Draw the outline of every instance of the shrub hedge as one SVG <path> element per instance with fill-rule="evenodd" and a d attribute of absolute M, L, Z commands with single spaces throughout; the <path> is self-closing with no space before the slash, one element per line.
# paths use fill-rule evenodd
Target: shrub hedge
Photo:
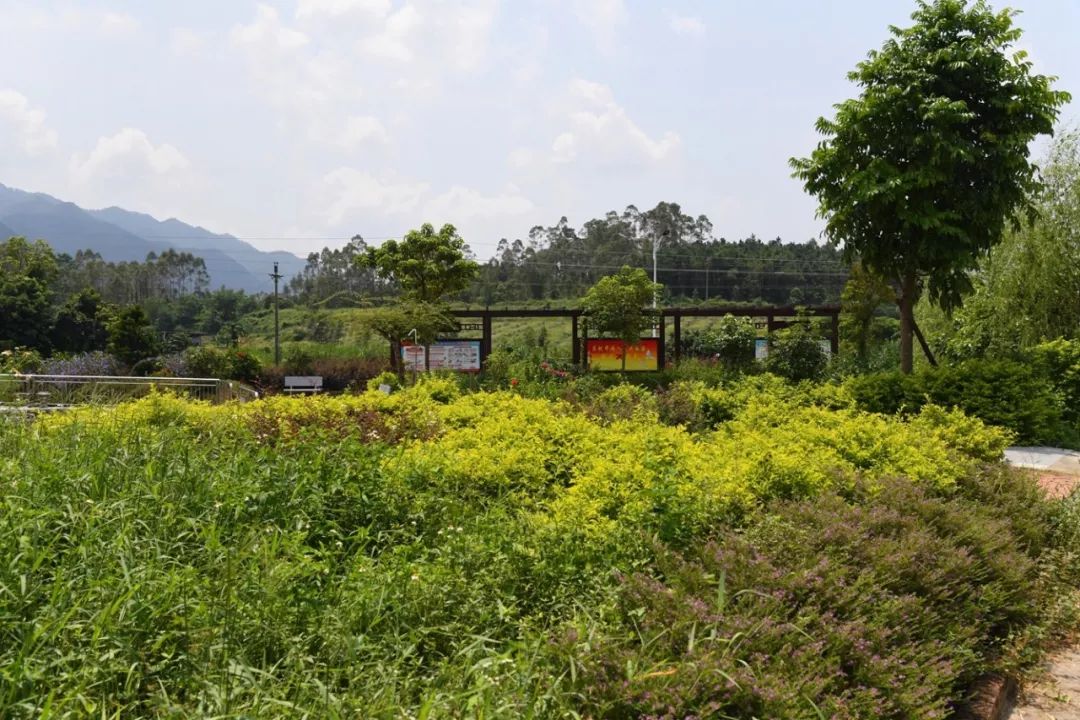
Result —
<path fill-rule="evenodd" d="M 1052 444 L 1068 442 L 1069 432 L 1065 416 L 1065 396 L 1057 391 L 1049 379 L 1033 365 L 1004 360 L 972 360 L 955 365 L 924 369 L 907 377 L 897 372 L 870 374 L 849 379 L 845 384 L 859 407 L 869 411 L 889 414 L 915 412 L 928 403 L 957 408 L 988 423 L 1006 428 L 1015 433 L 1017 442 L 1033 444 Z"/>

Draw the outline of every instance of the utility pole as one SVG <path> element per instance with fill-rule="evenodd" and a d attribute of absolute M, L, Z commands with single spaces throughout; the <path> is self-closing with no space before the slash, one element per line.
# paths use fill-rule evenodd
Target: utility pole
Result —
<path fill-rule="evenodd" d="M 655 232 L 653 233 L 652 248 L 653 279 L 654 287 L 658 282 L 657 253 L 659 244 L 660 236 L 659 238 Z M 654 291 L 652 308 L 655 312 L 658 307 L 658 293 Z M 659 337 L 659 325 L 654 325 L 653 337 Z M 665 230 L 662 236 L 666 237 L 669 231 Z"/>
<path fill-rule="evenodd" d="M 711 260 L 711 256 L 706 258 L 705 281 L 705 300 L 708 301 L 709 299 L 709 280 Z"/>
<path fill-rule="evenodd" d="M 280 354 L 280 336 L 279 313 L 278 288 L 279 280 L 283 277 L 279 272 L 279 267 L 278 262 L 274 262 L 274 267 L 273 272 L 270 276 L 274 282 L 274 361 L 275 365 L 280 365 L 281 361 Z"/>

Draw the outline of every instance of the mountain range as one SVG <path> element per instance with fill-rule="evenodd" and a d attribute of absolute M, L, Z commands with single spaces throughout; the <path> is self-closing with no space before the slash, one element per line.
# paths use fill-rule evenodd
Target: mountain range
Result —
<path fill-rule="evenodd" d="M 31 193 L 0 184 L 0 238 L 15 236 L 45 240 L 58 253 L 73 255 L 80 250 L 93 250 L 109 261 L 143 261 L 149 253 L 160 253 L 170 248 L 199 256 L 205 261 L 212 288 L 224 287 L 252 292 L 266 292 L 273 288 L 269 276 L 275 261 L 279 263 L 279 272 L 287 279 L 300 272 L 307 263 L 304 259 L 285 251 L 268 252 L 261 250 L 231 235 L 219 234 L 172 218 L 162 221 L 149 215 L 112 207 L 99 210 L 88 210 L 43 193 Z"/>

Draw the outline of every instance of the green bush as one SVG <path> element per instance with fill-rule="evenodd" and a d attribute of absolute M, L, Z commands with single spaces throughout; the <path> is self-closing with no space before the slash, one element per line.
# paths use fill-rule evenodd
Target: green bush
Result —
<path fill-rule="evenodd" d="M 387 386 L 393 390 L 400 390 L 402 385 L 396 373 L 389 371 L 384 371 L 367 381 L 366 386 L 369 391 L 377 391 L 382 386 Z"/>
<path fill-rule="evenodd" d="M 244 351 L 234 348 L 221 349 L 213 346 L 194 346 L 185 351 L 184 356 L 188 371 L 195 377 L 204 377 L 239 380 L 245 382 L 254 382 L 258 379 L 262 369 L 261 364 L 256 357 Z"/>
<path fill-rule="evenodd" d="M 792 381 L 816 380 L 822 376 L 828 365 L 828 356 L 821 346 L 820 339 L 807 322 L 798 322 L 790 327 L 774 333 L 769 340 L 769 350 L 766 366 L 769 371 Z"/>
<path fill-rule="evenodd" d="M 927 403 L 957 408 L 990 424 L 1006 428 L 1015 433 L 1018 443 L 1054 444 L 1062 441 L 1065 431 L 1062 421 L 1063 401 L 1048 380 L 1031 366 L 1004 360 L 971 360 L 956 365 L 925 369 L 906 377 L 897 372 L 872 374 L 850 379 L 846 385 L 860 407 L 869 411 L 889 414 L 917 411 Z"/>
<path fill-rule="evenodd" d="M 654 574 L 639 572 L 621 576 L 620 628 L 601 638 L 573 633 L 564 641 L 564 651 L 579 656 L 586 715 L 597 717 L 943 718 L 950 715 L 959 692 L 994 665 L 1011 631 L 1044 625 L 1054 586 L 1041 583 L 1039 558 L 1048 548 L 1049 505 L 1026 491 L 1011 497 L 1012 482 L 977 503 L 963 497 L 939 497 L 904 482 L 889 481 L 871 491 L 856 489 L 857 503 L 835 495 L 775 506 L 769 516 L 740 531 L 724 530 L 716 540 L 682 554 L 661 548 Z M 1031 519 L 1032 538 L 1019 535 L 1015 518 Z"/>
<path fill-rule="evenodd" d="M 12 350 L 6 350 L 0 351 L 0 373 L 7 374 L 29 374 L 42 373 L 44 362 L 40 354 L 36 350 L 18 347 Z"/>
<path fill-rule="evenodd" d="M 688 330 L 682 337 L 682 352 L 685 357 L 708 359 L 715 359 L 730 369 L 747 369 L 754 363 L 755 353 L 756 332 L 751 318 L 726 315 L 718 320 L 714 327 L 708 330 Z"/>
<path fill-rule="evenodd" d="M 310 375 L 313 370 L 313 365 L 315 358 L 301 346 L 295 345 L 289 348 L 285 354 L 283 365 L 284 373 L 290 375 Z"/>
<path fill-rule="evenodd" d="M 224 352 L 215 347 L 207 345 L 201 345 L 188 348 L 184 353 L 187 369 L 193 377 L 216 378 L 226 377 L 228 363 Z"/>
<path fill-rule="evenodd" d="M 1056 390 L 1062 401 L 1063 419 L 1072 425 L 1075 432 L 1080 435 L 1080 340 L 1071 340 L 1060 339 L 1041 344 L 1029 349 L 1027 353 L 1030 360 L 1041 375 L 1049 380 Z"/>
<path fill-rule="evenodd" d="M 227 378 L 244 382 L 255 382 L 260 375 L 262 367 L 260 361 L 253 355 L 237 348 L 230 348 L 226 353 L 226 366 Z"/>

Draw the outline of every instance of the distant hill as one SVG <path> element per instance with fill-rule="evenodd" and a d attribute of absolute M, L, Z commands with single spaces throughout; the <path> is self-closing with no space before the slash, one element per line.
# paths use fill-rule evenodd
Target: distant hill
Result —
<path fill-rule="evenodd" d="M 150 216 L 113 207 L 102 210 L 87 210 L 42 193 L 31 193 L 0 185 L 0 236 L 16 235 L 45 240 L 59 253 L 73 254 L 79 250 L 93 250 L 109 261 L 142 261 L 151 252 L 159 253 L 170 248 L 190 252 L 204 259 L 213 288 L 225 287 L 253 292 L 268 291 L 272 286 L 267 275 L 272 271 L 274 261 L 278 261 L 280 271 L 287 279 L 304 268 L 305 260 L 287 252 L 264 252 L 230 235 L 222 235 L 172 219 L 160 221 Z"/>
<path fill-rule="evenodd" d="M 15 234 L 13 230 L 2 223 L 0 223 L 0 240 L 15 236 Z"/>
<path fill-rule="evenodd" d="M 272 270 L 273 261 L 279 262 L 279 271 L 287 279 L 302 271 L 306 264 L 306 260 L 290 253 L 281 251 L 273 252 L 261 251 L 229 234 L 217 234 L 199 226 L 193 226 L 173 218 L 161 222 L 149 215 L 130 211 L 115 207 L 110 208 L 89 211 L 93 217 L 103 220 L 148 240 L 166 244 L 200 255 L 207 251 L 218 251 L 242 266 L 262 283 Z"/>

